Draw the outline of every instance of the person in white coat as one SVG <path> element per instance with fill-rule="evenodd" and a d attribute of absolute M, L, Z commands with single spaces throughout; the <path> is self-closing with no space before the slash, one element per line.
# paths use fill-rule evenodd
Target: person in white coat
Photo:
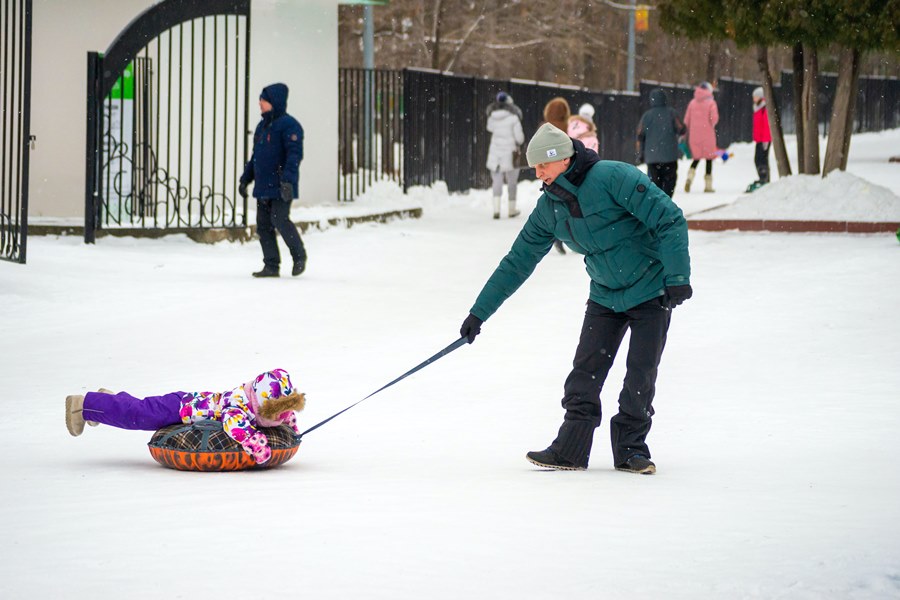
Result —
<path fill-rule="evenodd" d="M 514 155 L 524 141 L 524 135 L 521 123 L 522 113 L 507 93 L 501 91 L 497 94 L 496 101 L 487 107 L 487 131 L 491 134 L 491 138 L 486 166 L 491 173 L 493 188 L 493 219 L 499 219 L 504 180 L 508 187 L 508 217 L 516 217 L 521 213 L 516 207 L 516 193 L 519 170 L 514 163 Z"/>

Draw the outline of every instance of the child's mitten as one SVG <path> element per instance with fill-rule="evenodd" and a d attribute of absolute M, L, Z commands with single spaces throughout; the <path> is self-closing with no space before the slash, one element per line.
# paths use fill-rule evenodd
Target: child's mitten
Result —
<path fill-rule="evenodd" d="M 272 452 L 265 435 L 260 432 L 256 432 L 246 440 L 243 445 L 255 460 L 257 464 L 262 464 L 268 461 L 271 457 Z"/>

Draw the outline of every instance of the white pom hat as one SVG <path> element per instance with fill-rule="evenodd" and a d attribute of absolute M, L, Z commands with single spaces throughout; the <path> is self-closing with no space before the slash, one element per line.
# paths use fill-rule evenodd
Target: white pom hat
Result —
<path fill-rule="evenodd" d="M 585 103 L 579 107 L 578 112 L 579 115 L 587 119 L 593 119 L 595 114 L 595 110 L 593 106 L 589 103 Z"/>

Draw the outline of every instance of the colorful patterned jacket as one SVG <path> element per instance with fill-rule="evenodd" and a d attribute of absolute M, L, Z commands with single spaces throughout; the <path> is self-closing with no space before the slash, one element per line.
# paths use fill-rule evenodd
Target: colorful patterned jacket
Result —
<path fill-rule="evenodd" d="M 272 455 L 266 436 L 256 427 L 272 427 L 282 424 L 288 424 L 296 433 L 300 433 L 295 412 L 289 411 L 280 414 L 278 420 L 274 421 L 262 418 L 259 414 L 259 407 L 268 400 L 280 398 L 295 392 L 288 372 L 280 368 L 258 375 L 255 379 L 224 393 L 204 391 L 187 393 L 182 400 L 180 416 L 183 423 L 188 424 L 204 420 L 216 420 L 222 422 L 225 432 L 242 446 L 245 451 L 259 464 L 267 462 Z"/>

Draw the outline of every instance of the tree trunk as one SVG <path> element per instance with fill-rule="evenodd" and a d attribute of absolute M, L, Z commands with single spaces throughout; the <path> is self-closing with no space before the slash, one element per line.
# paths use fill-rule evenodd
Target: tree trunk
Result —
<path fill-rule="evenodd" d="M 797 43 L 793 46 L 792 61 L 793 75 L 792 79 L 794 119 L 794 125 L 797 147 L 798 173 L 804 173 L 804 127 L 802 98 L 804 79 L 804 70 L 803 49 L 802 44 Z"/>
<path fill-rule="evenodd" d="M 856 72 L 855 66 L 859 64 L 859 53 L 856 49 L 848 48 L 842 48 L 840 52 L 838 75 L 833 106 L 828 135 L 823 171 L 824 176 L 846 164 L 845 149 L 849 149 L 849 138 L 852 134 L 853 115 L 851 106 L 854 94 L 853 78 Z"/>
<path fill-rule="evenodd" d="M 769 117 L 769 123 L 776 162 L 780 178 L 791 175 L 791 168 L 785 145 L 779 109 L 775 101 L 774 84 L 768 62 L 768 48 L 764 45 L 757 45 L 757 60 L 763 81 L 763 85 Z"/>
<path fill-rule="evenodd" d="M 710 39 L 706 73 L 706 81 L 714 85 L 716 84 L 717 78 L 717 61 L 721 46 L 721 41 L 716 39 Z"/>
<path fill-rule="evenodd" d="M 804 77 L 803 96 L 804 140 L 803 174 L 820 174 L 820 166 L 818 126 L 818 90 L 819 84 L 817 50 L 814 46 L 804 46 Z"/>
<path fill-rule="evenodd" d="M 847 134 L 845 137 L 842 158 L 841 170 L 846 170 L 848 161 L 850 142 L 854 127 L 856 106 L 858 95 L 860 67 L 862 56 L 861 52 L 855 51 L 852 79 L 852 86 L 847 117 Z"/>
<path fill-rule="evenodd" d="M 441 23 L 443 0 L 436 0 L 434 6 L 434 11 L 432 27 L 432 68 L 436 70 L 440 70 L 440 45 Z"/>

